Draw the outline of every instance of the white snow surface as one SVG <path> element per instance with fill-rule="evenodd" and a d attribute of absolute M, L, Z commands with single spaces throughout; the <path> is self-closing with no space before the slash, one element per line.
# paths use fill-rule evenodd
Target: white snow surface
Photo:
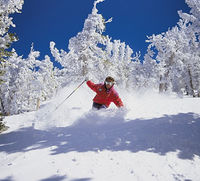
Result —
<path fill-rule="evenodd" d="M 127 92 L 117 89 L 125 105 L 125 109 L 117 109 L 113 103 L 109 109 L 101 111 L 95 111 L 91 109 L 92 99 L 95 94 L 85 84 L 80 88 L 55 111 L 56 107 L 76 88 L 76 85 L 64 88 L 50 101 L 43 103 L 38 111 L 5 117 L 5 122 L 9 129 L 0 135 L 0 181 L 11 181 L 115 181 L 155 181 L 170 181 L 177 180 L 184 181 L 188 180 L 196 181 L 200 181 L 200 99 L 196 98 L 186 97 L 180 98 L 174 95 L 159 95 L 151 91 L 137 93 L 133 92 Z"/>

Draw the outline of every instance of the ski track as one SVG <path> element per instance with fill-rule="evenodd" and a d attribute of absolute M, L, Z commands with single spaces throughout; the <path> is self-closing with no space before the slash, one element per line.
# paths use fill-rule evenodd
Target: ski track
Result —
<path fill-rule="evenodd" d="M 10 128 L 0 135 L 0 180 L 3 181 L 52 181 L 59 181 L 63 180 L 70 181 L 119 181 L 124 180 L 129 181 L 164 180 L 169 181 L 178 180 L 183 181 L 187 180 L 200 181 L 200 146 L 199 142 L 200 138 L 200 102 L 198 98 L 194 99 L 189 97 L 179 98 L 174 95 L 159 95 L 150 91 L 146 92 L 135 93 L 119 92 L 127 108 L 120 110 L 113 105 L 107 110 L 98 112 L 91 110 L 92 99 L 95 94 L 84 85 L 55 111 L 56 108 L 76 86 L 67 87 L 58 92 L 57 96 L 50 101 L 44 103 L 38 111 L 6 117 L 5 122 Z"/>

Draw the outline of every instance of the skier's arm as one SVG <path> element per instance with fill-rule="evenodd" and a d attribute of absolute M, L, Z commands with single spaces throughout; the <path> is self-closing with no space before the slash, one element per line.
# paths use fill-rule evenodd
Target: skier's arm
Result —
<path fill-rule="evenodd" d="M 118 107 L 123 107 L 124 106 L 122 101 L 117 93 L 115 95 L 114 93 L 113 100 L 114 104 Z"/>
<path fill-rule="evenodd" d="M 95 92 L 97 92 L 97 85 L 92 82 L 90 80 L 86 82 L 88 86 L 89 87 Z"/>

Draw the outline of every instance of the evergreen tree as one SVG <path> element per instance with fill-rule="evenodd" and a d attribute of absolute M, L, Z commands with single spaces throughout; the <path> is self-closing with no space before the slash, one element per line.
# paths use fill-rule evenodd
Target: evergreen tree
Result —
<path fill-rule="evenodd" d="M 108 37 L 102 35 L 105 29 L 105 24 L 110 21 L 105 22 L 101 14 L 98 14 L 98 11 L 96 7 L 97 3 L 101 2 L 104 0 L 99 0 L 94 2 L 94 6 L 92 12 L 85 21 L 84 25 L 83 30 L 69 40 L 69 43 L 68 47 L 69 51 L 68 53 L 63 50 L 60 51 L 55 48 L 55 43 L 53 42 L 50 43 L 50 46 L 52 54 L 59 63 L 63 66 L 64 70 L 61 70 L 63 76 L 65 76 L 68 81 L 75 80 L 79 80 L 79 79 L 83 80 L 85 76 L 89 76 L 95 79 L 99 79 L 103 77 L 105 64 L 104 66 L 105 54 L 104 49 L 106 41 L 108 40 Z M 98 75 L 95 73 L 98 72 Z"/>
<path fill-rule="evenodd" d="M 6 58 L 10 56 L 11 54 L 11 53 L 8 49 L 12 43 L 12 42 L 17 41 L 17 38 L 15 34 L 9 32 L 10 25 L 11 26 L 16 27 L 12 21 L 12 18 L 8 16 L 16 12 L 19 13 L 22 8 L 22 6 L 24 2 L 23 0 L 16 1 L 6 0 L 8 1 L 0 0 L 0 85 L 4 83 L 1 77 L 2 77 L 5 72 L 5 66 Z M 3 129 L 4 126 L 2 122 L 1 123 L 3 113 L 2 110 L 2 101 L 0 97 L 0 130 Z M 0 89 L 0 94 L 3 94 L 3 91 L 2 93 Z"/>
<path fill-rule="evenodd" d="M 155 56 L 155 52 L 150 49 L 152 48 L 148 47 L 147 52 L 144 57 L 143 64 L 140 68 L 141 73 L 139 74 L 141 75 L 138 79 L 139 84 L 141 88 L 149 88 L 158 90 L 159 78 L 159 65 L 155 59 L 154 56 Z"/>
<path fill-rule="evenodd" d="M 178 24 L 181 26 L 185 25 L 184 27 L 185 33 L 185 37 L 187 41 L 187 47 L 185 47 L 184 52 L 183 51 L 184 55 L 182 58 L 183 63 L 184 61 L 185 67 L 185 71 L 188 76 L 185 76 L 185 86 L 186 84 L 185 89 L 187 94 L 200 97 L 200 2 L 197 0 L 186 0 L 186 2 L 191 9 L 190 14 L 179 11 L 179 15 L 181 18 Z"/>
<path fill-rule="evenodd" d="M 45 56 L 45 59 L 41 61 L 37 59 L 41 52 L 35 51 L 32 47 L 27 59 L 23 59 L 20 55 L 19 57 L 16 52 L 13 52 L 13 55 L 7 59 L 7 63 L 11 66 L 6 66 L 6 70 L 3 78 L 5 83 L 0 87 L 0 91 L 4 93 L 0 95 L 2 102 L 2 107 L 3 111 L 7 114 L 17 114 L 26 111 L 30 111 L 38 109 L 39 101 L 43 101 L 48 100 L 54 96 L 58 88 L 60 87 L 57 80 L 55 76 L 54 68 L 53 64 L 48 56 Z"/>
<path fill-rule="evenodd" d="M 158 68 L 159 66 L 159 80 L 160 78 L 159 86 L 160 92 L 167 91 L 173 91 L 179 94 L 185 93 L 189 95 L 195 96 L 199 95 L 200 89 L 200 53 L 199 35 L 200 29 L 199 23 L 200 5 L 199 1 L 191 0 L 186 0 L 187 4 L 191 7 L 191 14 L 184 13 L 181 11 L 178 12 L 180 17 L 178 24 L 174 27 L 166 32 L 158 35 L 152 35 L 149 39 L 150 44 L 148 50 L 155 52 L 156 56 L 156 61 L 160 62 Z M 154 55 L 148 55 L 153 59 Z"/>
<path fill-rule="evenodd" d="M 125 87 L 128 85 L 127 83 L 131 78 L 132 71 L 134 64 L 133 60 L 139 58 L 133 56 L 133 50 L 128 46 L 124 43 L 122 43 L 118 40 L 111 41 L 111 38 L 107 35 L 103 35 L 105 28 L 106 23 L 111 22 L 112 18 L 106 21 L 100 13 L 99 15 L 96 5 L 104 0 L 98 0 L 94 2 L 94 6 L 91 14 L 89 14 L 87 19 L 85 20 L 83 30 L 69 40 L 69 47 L 68 45 L 69 52 L 62 50 L 59 51 L 55 46 L 55 42 L 51 42 L 50 45 L 51 52 L 57 61 L 62 65 L 63 69 L 57 72 L 61 77 L 62 84 L 65 85 L 72 80 L 83 80 L 87 75 L 94 80 L 103 80 L 106 76 L 110 75 L 114 76 L 119 83 Z"/>
<path fill-rule="evenodd" d="M 106 71 L 108 75 L 112 75 L 116 80 L 122 88 L 126 88 L 126 89 L 130 88 L 134 88 L 130 85 L 136 85 L 135 78 L 137 76 L 136 69 L 137 65 L 141 65 L 139 58 L 140 58 L 140 54 L 135 53 L 137 54 L 134 57 L 133 54 L 133 50 L 127 45 L 123 42 L 120 42 L 120 40 L 114 40 L 113 42 L 109 41 L 106 45 L 106 53 L 107 67 Z"/>
<path fill-rule="evenodd" d="M 12 18 L 9 16 L 12 14 L 18 12 L 16 13 L 20 13 L 20 11 L 24 2 L 23 0 L 15 1 L 7 0 L 9 1 L 0 0 L 0 77 L 3 75 L 4 71 L 5 64 L 6 58 L 10 56 L 11 54 L 11 52 L 7 49 L 11 46 L 12 42 L 17 41 L 17 37 L 16 36 L 14 33 L 10 33 L 9 30 L 10 26 L 16 27 L 14 26 L 16 25 L 12 22 Z M 2 83 L 1 77 L 0 79 L 0 83 Z"/>

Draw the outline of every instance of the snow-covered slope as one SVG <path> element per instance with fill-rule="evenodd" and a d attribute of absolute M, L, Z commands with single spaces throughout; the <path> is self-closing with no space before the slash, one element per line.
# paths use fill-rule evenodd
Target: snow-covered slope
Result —
<path fill-rule="evenodd" d="M 187 97 L 183 98 L 178 98 L 175 96 L 162 96 L 152 92 L 138 93 L 129 93 L 118 90 L 122 99 L 126 106 L 126 110 L 116 109 L 113 104 L 108 110 L 95 112 L 91 110 L 92 100 L 94 93 L 85 85 L 80 88 L 55 111 L 56 106 L 59 105 L 76 86 L 76 85 L 62 89 L 54 99 L 42 105 L 39 111 L 6 117 L 5 122 L 10 128 L 0 136 L 0 180 L 16 181 L 59 181 L 63 180 L 70 181 L 119 181 L 124 180 L 128 181 L 139 180 L 191 180 L 196 181 L 200 180 L 200 108 L 200 99 Z"/>

